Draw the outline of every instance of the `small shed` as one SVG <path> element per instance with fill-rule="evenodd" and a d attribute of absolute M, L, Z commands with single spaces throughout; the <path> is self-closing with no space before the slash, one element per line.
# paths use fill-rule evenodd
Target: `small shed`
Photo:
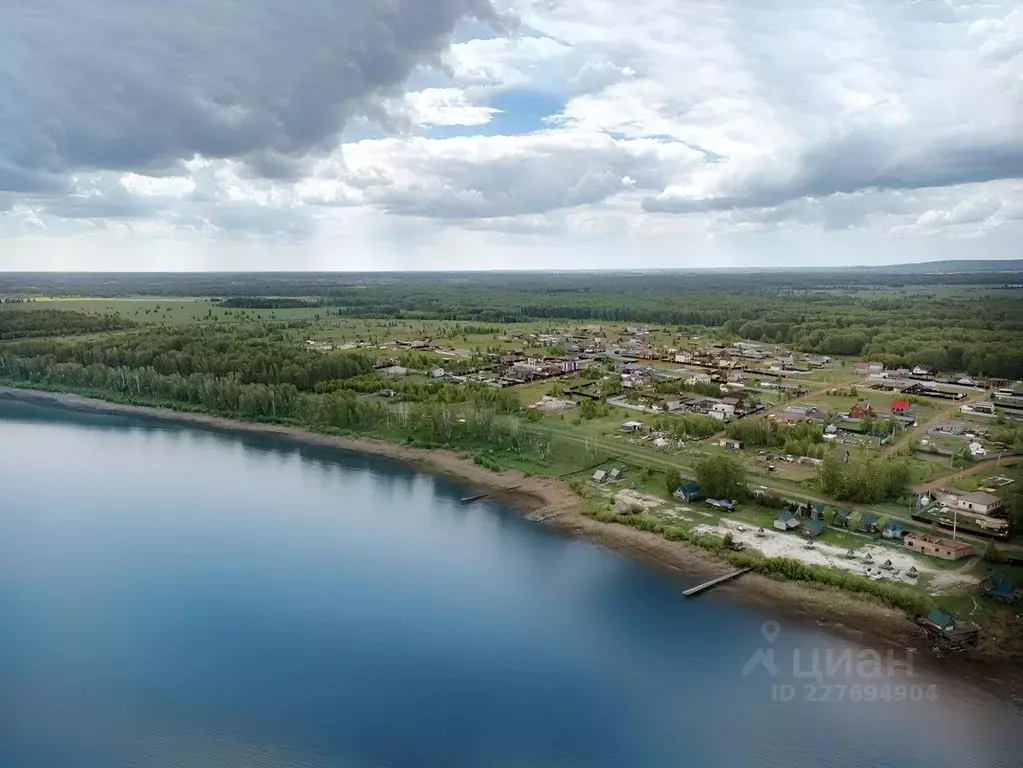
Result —
<path fill-rule="evenodd" d="M 596 470 L 594 473 L 592 478 L 595 483 L 602 484 L 607 481 L 607 472 L 603 470 Z"/>
<path fill-rule="evenodd" d="M 636 421 L 628 421 L 623 423 L 621 427 L 621 431 L 625 433 L 635 433 L 643 428 L 643 423 Z"/>
<path fill-rule="evenodd" d="M 723 438 L 719 440 L 719 447 L 728 448 L 732 450 L 742 450 L 744 446 L 743 442 L 739 440 L 728 438 Z"/>
<path fill-rule="evenodd" d="M 616 468 L 611 468 L 608 474 L 608 479 L 611 483 L 619 480 L 623 478 L 623 473 L 620 469 Z"/>
<path fill-rule="evenodd" d="M 812 519 L 805 522 L 802 527 L 803 534 L 809 538 L 816 538 L 820 536 L 824 527 L 822 520 L 818 519 Z"/>
<path fill-rule="evenodd" d="M 691 502 L 699 498 L 701 489 L 699 485 L 695 483 L 688 483 L 683 485 L 674 491 L 673 496 L 676 500 L 687 502 Z"/>

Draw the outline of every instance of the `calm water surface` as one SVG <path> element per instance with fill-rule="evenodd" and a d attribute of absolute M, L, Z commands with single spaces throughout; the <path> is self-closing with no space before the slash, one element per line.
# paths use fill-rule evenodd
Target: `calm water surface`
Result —
<path fill-rule="evenodd" d="M 1011 706 L 958 683 L 928 676 L 922 669 L 882 681 L 837 675 L 823 680 L 837 698 L 839 685 L 878 684 L 877 701 L 807 701 L 806 680 L 792 677 L 793 653 L 861 651 L 813 630 L 784 626 L 770 644 L 760 632 L 767 616 L 711 599 L 684 601 L 678 580 L 591 545 L 559 536 L 495 503 L 458 504 L 466 488 L 377 458 L 115 417 L 83 415 L 0 401 L 0 766 L 7 768 L 178 766 L 185 768 L 445 768 L 759 766 L 767 768 L 1023 766 L 1023 718 Z M 775 652 L 776 677 L 761 667 L 742 673 L 753 653 L 768 647 Z M 792 702 L 773 701 L 773 686 L 795 683 Z"/>

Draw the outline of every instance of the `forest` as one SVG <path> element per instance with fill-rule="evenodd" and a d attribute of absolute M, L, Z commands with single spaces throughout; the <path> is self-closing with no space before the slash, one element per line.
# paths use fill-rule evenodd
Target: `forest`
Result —
<path fill-rule="evenodd" d="M 712 329 L 736 338 L 784 343 L 801 352 L 869 358 L 893 367 L 928 365 L 938 370 L 1014 379 L 1023 377 L 1023 270 L 1017 261 L 1004 269 L 983 271 L 815 270 L 732 272 L 481 273 L 209 274 L 146 275 L 0 274 L 0 297 L 49 296 L 213 296 L 221 300 L 221 306 L 270 309 L 316 306 L 329 315 L 352 318 L 443 319 L 477 324 L 543 321 L 645 323 L 696 334 Z"/>

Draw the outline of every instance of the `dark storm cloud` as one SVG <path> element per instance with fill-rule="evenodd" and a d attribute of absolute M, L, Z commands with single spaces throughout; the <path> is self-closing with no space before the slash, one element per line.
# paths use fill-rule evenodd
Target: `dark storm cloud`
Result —
<path fill-rule="evenodd" d="M 245 159 L 254 173 L 273 178 L 295 175 L 301 156 L 331 147 L 346 121 L 367 97 L 400 87 L 417 64 L 431 61 L 445 48 L 456 24 L 465 17 L 500 25 L 489 0 L 23 0 L 0 0 L 0 191 L 57 191 L 68 173 L 78 169 L 108 169 L 163 173 L 196 156 Z"/>

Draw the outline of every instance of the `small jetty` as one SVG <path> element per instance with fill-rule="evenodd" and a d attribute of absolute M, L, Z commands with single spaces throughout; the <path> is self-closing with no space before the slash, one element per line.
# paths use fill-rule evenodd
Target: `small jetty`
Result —
<path fill-rule="evenodd" d="M 486 493 L 482 493 L 473 495 L 461 498 L 459 503 L 466 504 L 488 497 L 488 494 Z"/>
<path fill-rule="evenodd" d="M 687 597 L 691 597 L 701 593 L 717 585 L 731 580 L 753 569 L 748 567 L 726 575 L 716 578 L 704 583 L 686 590 L 682 593 Z"/>

